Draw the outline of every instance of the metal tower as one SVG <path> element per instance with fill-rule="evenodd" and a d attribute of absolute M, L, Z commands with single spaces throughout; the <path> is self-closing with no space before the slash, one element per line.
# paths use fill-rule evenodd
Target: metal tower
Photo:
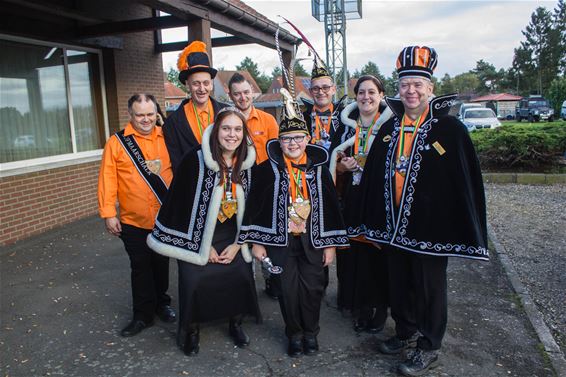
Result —
<path fill-rule="evenodd" d="M 361 0 L 312 0 L 312 16 L 321 22 L 324 21 L 325 27 L 326 57 L 326 64 L 333 77 L 337 87 L 337 94 L 340 96 L 347 92 L 348 88 L 347 63 L 346 36 L 346 20 L 361 18 L 362 16 Z"/>

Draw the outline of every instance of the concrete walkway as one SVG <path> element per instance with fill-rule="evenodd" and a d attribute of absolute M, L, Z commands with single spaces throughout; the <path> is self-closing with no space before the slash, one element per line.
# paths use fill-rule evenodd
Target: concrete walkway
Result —
<path fill-rule="evenodd" d="M 263 285 L 262 278 L 258 279 L 258 290 L 264 322 L 261 326 L 247 320 L 245 327 L 252 340 L 250 347 L 243 350 L 234 347 L 227 333 L 227 323 L 208 324 L 201 328 L 201 352 L 197 357 L 187 358 L 175 345 L 176 324 L 159 323 L 134 338 L 120 338 L 119 331 L 130 319 L 129 262 L 120 240 L 107 235 L 100 219 L 90 218 L 0 250 L 1 305 L 0 376 L 298 376 L 393 376 L 397 358 L 382 355 L 376 352 L 377 343 L 393 333 L 391 320 L 382 334 L 357 336 L 353 331 L 351 318 L 345 318 L 335 309 L 336 295 L 335 272 L 331 271 L 331 282 L 321 315 L 320 352 L 317 356 L 292 359 L 285 355 L 286 344 L 278 304 L 261 292 Z M 449 265 L 449 321 L 441 357 L 442 365 L 431 372 L 429 376 L 553 376 L 554 372 L 496 254 L 489 263 L 452 258 Z M 172 260 L 170 293 L 176 306 L 176 264 Z"/>

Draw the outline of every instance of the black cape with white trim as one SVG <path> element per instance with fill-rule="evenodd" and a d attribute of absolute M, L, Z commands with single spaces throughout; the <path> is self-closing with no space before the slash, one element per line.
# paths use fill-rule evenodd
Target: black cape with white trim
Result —
<path fill-rule="evenodd" d="M 486 208 L 482 175 L 477 157 L 466 127 L 454 117 L 447 114 L 454 101 L 455 95 L 435 97 L 429 104 L 429 114 L 414 136 L 412 152 L 399 207 L 395 206 L 395 181 L 394 172 L 400 133 L 400 122 L 404 113 L 403 105 L 399 99 L 387 98 L 388 105 L 396 115 L 383 125 L 377 134 L 368 158 L 361 184 L 364 211 L 357 226 L 349 230 L 351 236 L 364 235 L 369 240 L 390 245 L 413 252 L 441 256 L 457 256 L 483 260 L 488 260 L 486 217 Z"/>
<path fill-rule="evenodd" d="M 287 246 L 288 239 L 289 177 L 278 140 L 272 140 L 266 145 L 269 159 L 252 169 L 252 183 L 246 206 L 246 210 L 240 232 L 239 243 L 256 243 L 268 246 Z M 311 214 L 307 220 L 307 232 L 310 236 L 310 240 L 313 247 L 318 249 L 335 246 L 337 247 L 348 246 L 348 239 L 343 222 L 335 189 L 331 176 L 325 164 L 328 159 L 328 152 L 323 148 L 316 145 L 307 145 L 306 151 L 307 155 L 306 177 L 311 205 Z"/>
<path fill-rule="evenodd" d="M 202 145 L 187 153 L 181 162 L 175 174 L 165 201 L 161 207 L 153 231 L 148 235 L 147 242 L 149 247 L 160 254 L 198 265 L 206 265 L 208 261 L 211 245 L 224 191 L 219 182 L 220 176 L 218 163 L 212 159 L 209 141 L 213 125 L 209 125 L 204 132 Z M 253 146 L 248 146 L 248 155 L 242 165 L 241 176 L 242 184 L 236 184 L 236 196 L 238 208 L 237 215 L 237 224 L 240 229 L 245 209 L 245 198 L 248 194 L 251 177 L 251 168 L 255 162 L 256 155 Z M 246 262 L 251 262 L 252 258 L 247 245 L 243 245 L 241 251 Z M 239 238 L 236 233 L 234 243 Z"/>

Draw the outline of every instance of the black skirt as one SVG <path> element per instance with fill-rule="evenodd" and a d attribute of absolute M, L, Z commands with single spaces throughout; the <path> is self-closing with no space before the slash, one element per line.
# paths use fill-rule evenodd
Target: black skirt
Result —
<path fill-rule="evenodd" d="M 250 315 L 256 317 L 257 322 L 261 320 L 251 263 L 246 263 L 240 250 L 230 264 L 209 263 L 203 266 L 196 265 L 178 260 L 179 298 L 179 328 L 181 333 L 189 328 L 189 324 L 198 323 L 228 318 L 238 315 Z M 217 222 L 212 243 L 219 255 L 229 245 L 234 243 L 237 231 L 236 216 L 222 223 Z"/>

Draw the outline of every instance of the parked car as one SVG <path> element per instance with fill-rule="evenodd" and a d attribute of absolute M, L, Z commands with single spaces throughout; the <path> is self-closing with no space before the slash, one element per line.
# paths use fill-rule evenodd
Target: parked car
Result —
<path fill-rule="evenodd" d="M 462 103 L 458 111 L 458 115 L 457 115 L 460 120 L 464 119 L 463 118 L 464 111 L 469 108 L 483 108 L 485 107 L 478 103 Z"/>
<path fill-rule="evenodd" d="M 554 111 L 551 107 L 549 103 L 544 97 L 536 95 L 532 95 L 527 98 L 522 99 L 517 106 L 516 111 L 516 120 L 520 122 L 521 120 L 526 119 L 530 122 L 537 122 L 541 120 L 553 121 Z"/>
<path fill-rule="evenodd" d="M 566 100 L 562 103 L 561 112 L 561 118 L 566 121 Z"/>
<path fill-rule="evenodd" d="M 493 110 L 486 108 L 469 108 L 464 111 L 462 117 L 462 121 L 469 131 L 473 131 L 478 129 L 491 128 L 496 128 L 501 126 L 501 122 L 497 118 Z"/>

